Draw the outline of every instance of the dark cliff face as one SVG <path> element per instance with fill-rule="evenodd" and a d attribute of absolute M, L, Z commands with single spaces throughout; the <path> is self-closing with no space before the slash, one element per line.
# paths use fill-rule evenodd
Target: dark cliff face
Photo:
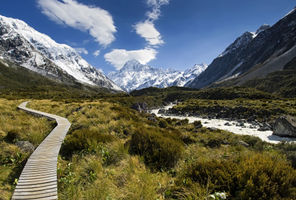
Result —
<path fill-rule="evenodd" d="M 253 33 L 246 32 L 227 48 L 220 56 L 215 59 L 203 73 L 187 86 L 195 88 L 201 88 L 209 85 L 215 82 L 224 80 L 235 75 L 241 75 L 248 71 L 257 65 L 257 66 L 267 62 L 272 58 L 279 57 L 296 45 L 296 10 L 294 9 L 291 13 L 283 18 L 270 28 L 265 25 L 259 28 L 256 35 Z M 279 65 L 279 70 L 282 68 Z"/>

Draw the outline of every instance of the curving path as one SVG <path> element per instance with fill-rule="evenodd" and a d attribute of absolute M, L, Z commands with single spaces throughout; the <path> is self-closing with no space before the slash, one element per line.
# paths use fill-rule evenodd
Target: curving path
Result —
<path fill-rule="evenodd" d="M 26 108 L 27 102 L 23 102 L 17 107 L 31 114 L 41 116 L 56 121 L 57 125 L 51 132 L 36 149 L 29 158 L 20 176 L 12 198 L 13 200 L 22 199 L 28 199 L 26 200 L 35 199 L 44 199 L 50 200 L 58 198 L 57 193 L 57 159 L 60 148 L 63 141 L 71 125 L 71 123 L 65 118 L 55 115 Z"/>

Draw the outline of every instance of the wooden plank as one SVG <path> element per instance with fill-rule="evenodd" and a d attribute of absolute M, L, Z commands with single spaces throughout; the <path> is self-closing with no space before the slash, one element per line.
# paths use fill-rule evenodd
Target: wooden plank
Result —
<path fill-rule="evenodd" d="M 41 116 L 57 122 L 57 125 L 51 132 L 42 142 L 31 155 L 28 160 L 20 176 L 19 181 L 12 197 L 13 200 L 24 199 L 47 199 L 53 200 L 58 198 L 57 191 L 57 160 L 59 151 L 62 143 L 71 125 L 69 121 L 65 118 L 55 115 L 27 108 L 26 106 L 28 102 L 22 102 L 18 107 L 18 108 L 36 116 Z"/>

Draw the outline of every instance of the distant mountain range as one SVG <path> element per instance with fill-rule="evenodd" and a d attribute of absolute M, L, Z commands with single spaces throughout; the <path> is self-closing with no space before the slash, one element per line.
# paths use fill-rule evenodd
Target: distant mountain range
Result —
<path fill-rule="evenodd" d="M 207 69 L 191 82 L 185 85 L 188 87 L 197 88 L 201 88 L 209 86 L 238 86 L 246 84 L 250 80 L 266 77 L 269 74 L 276 71 L 282 71 L 286 65 L 296 57 L 296 9 L 294 9 L 275 24 L 272 26 L 264 25 L 259 28 L 256 33 L 248 32 L 245 33 L 234 41 L 229 47 L 211 63 Z"/>
<path fill-rule="evenodd" d="M 0 59 L 7 60 L 57 81 L 67 84 L 75 84 L 76 81 L 90 86 L 106 88 L 111 90 L 120 91 L 122 89 L 104 75 L 97 69 L 85 61 L 74 49 L 67 45 L 57 43 L 48 36 L 37 31 L 21 20 L 5 17 L 0 15 Z"/>
<path fill-rule="evenodd" d="M 128 92 L 133 91 L 131 90 L 136 90 L 149 87 L 156 87 L 163 88 L 173 86 L 183 86 L 193 80 L 208 67 L 204 64 L 196 65 L 184 71 L 179 71 L 171 69 L 167 69 L 155 68 L 148 65 L 143 65 L 136 60 L 130 60 L 118 71 L 110 72 L 107 76 L 123 89 Z"/>
<path fill-rule="evenodd" d="M 6 61 L 19 65 L 61 83 L 71 85 L 84 84 L 91 87 L 95 87 L 104 88 L 115 91 L 120 91 L 124 90 L 128 92 L 149 87 L 156 87 L 163 88 L 173 86 L 196 88 L 227 86 L 247 86 L 255 87 L 270 92 L 274 92 L 270 89 L 278 90 L 281 88 L 286 88 L 280 93 L 284 93 L 287 97 L 292 96 L 296 85 L 295 73 L 296 47 L 296 9 L 294 9 L 275 24 L 273 26 L 265 25 L 261 26 L 256 32 L 246 32 L 239 37 L 231 44 L 208 66 L 204 64 L 196 65 L 184 71 L 180 71 L 169 69 L 154 68 L 148 65 L 144 65 L 135 60 L 128 61 L 120 70 L 108 73 L 108 78 L 99 70 L 87 63 L 74 49 L 67 45 L 63 44 L 58 44 L 45 34 L 40 33 L 21 20 L 5 17 L 0 15 L 0 59 Z M 272 84 L 277 85 L 272 87 L 266 85 Z"/>

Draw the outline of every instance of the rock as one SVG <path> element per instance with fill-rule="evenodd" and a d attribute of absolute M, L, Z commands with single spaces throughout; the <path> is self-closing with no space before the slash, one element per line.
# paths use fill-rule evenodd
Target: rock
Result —
<path fill-rule="evenodd" d="M 202 124 L 201 121 L 194 121 L 193 124 L 194 125 L 196 129 L 202 128 Z"/>
<path fill-rule="evenodd" d="M 281 136 L 292 137 L 296 137 L 296 118 L 291 116 L 282 116 L 277 119 L 276 120 L 274 124 L 273 131 L 273 135 Z"/>
<path fill-rule="evenodd" d="M 207 129 L 210 131 L 217 131 L 219 129 L 212 127 L 208 127 Z"/>
<path fill-rule="evenodd" d="M 239 122 L 235 125 L 238 126 L 243 127 L 244 125 L 244 123 L 243 122 Z"/>
<path fill-rule="evenodd" d="M 268 131 L 272 130 L 271 124 L 270 126 L 268 123 L 264 122 L 258 130 L 259 131 Z"/>
<path fill-rule="evenodd" d="M 253 125 L 250 125 L 249 128 L 252 129 L 256 129 L 257 127 Z"/>
<path fill-rule="evenodd" d="M 147 117 L 149 118 L 146 118 L 150 121 L 157 122 L 156 117 L 155 119 L 155 114 L 150 114 L 152 115 Z"/>
<path fill-rule="evenodd" d="M 23 151 L 29 153 L 33 152 L 35 148 L 33 144 L 32 144 L 28 141 L 17 141 L 15 144 Z"/>
<path fill-rule="evenodd" d="M 140 112 L 146 112 L 148 108 L 147 105 L 147 103 L 145 102 L 139 102 L 141 103 L 136 103 L 131 106 L 131 108 L 136 110 Z"/>
<path fill-rule="evenodd" d="M 227 122 L 223 125 L 227 126 L 231 126 L 232 125 L 228 122 Z"/>
<path fill-rule="evenodd" d="M 178 100 L 176 100 L 171 103 L 173 104 L 178 104 Z"/>
<path fill-rule="evenodd" d="M 166 112 L 166 110 L 162 108 L 163 109 L 159 109 L 158 114 L 165 114 Z"/>
<path fill-rule="evenodd" d="M 242 140 L 241 139 L 238 143 L 243 146 L 248 147 L 249 147 L 249 144 Z"/>

